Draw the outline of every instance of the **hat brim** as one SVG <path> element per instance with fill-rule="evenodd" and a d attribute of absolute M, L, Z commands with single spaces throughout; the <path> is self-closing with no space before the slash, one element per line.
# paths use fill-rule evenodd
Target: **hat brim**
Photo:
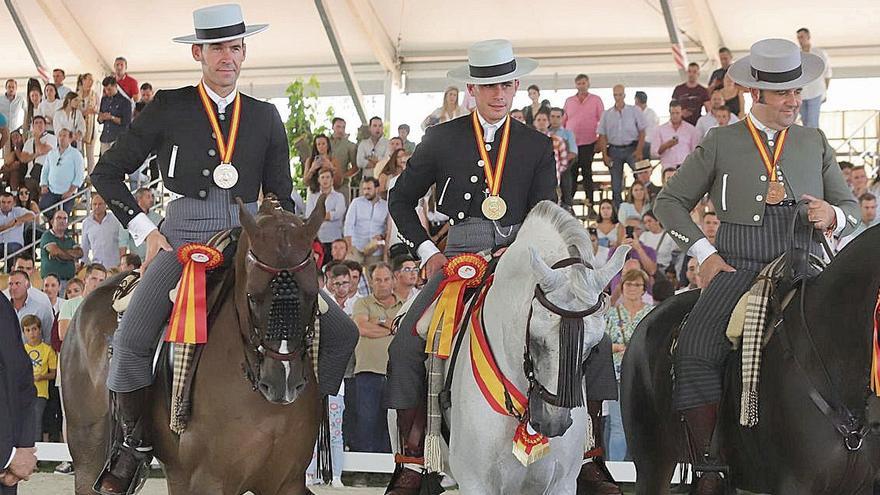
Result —
<path fill-rule="evenodd" d="M 467 64 L 460 66 L 448 71 L 447 75 L 449 78 L 460 82 L 472 84 L 496 84 L 517 79 L 530 73 L 536 69 L 538 65 L 537 60 L 530 58 L 515 58 L 516 64 L 516 69 L 512 72 L 502 75 L 485 78 L 472 77 L 470 74 L 470 66 Z"/>
<path fill-rule="evenodd" d="M 802 75 L 796 79 L 787 82 L 777 83 L 756 80 L 751 72 L 750 56 L 747 56 L 733 63 L 730 67 L 727 73 L 735 83 L 747 88 L 754 89 L 777 90 L 785 90 L 801 88 L 818 79 L 824 74 L 826 69 L 824 60 L 820 57 L 814 54 L 808 53 L 801 53 L 802 67 Z"/>
<path fill-rule="evenodd" d="M 204 44 L 219 43 L 247 37 L 265 31 L 270 26 L 267 24 L 257 24 L 253 25 L 247 25 L 244 33 L 232 36 L 220 38 L 204 39 L 200 38 L 195 34 L 173 38 L 172 41 L 177 43 L 188 44 Z"/>
<path fill-rule="evenodd" d="M 634 174 L 653 170 L 655 168 L 660 165 L 659 163 L 655 164 L 651 164 L 650 160 L 644 159 L 636 162 L 636 167 L 633 171 Z"/>

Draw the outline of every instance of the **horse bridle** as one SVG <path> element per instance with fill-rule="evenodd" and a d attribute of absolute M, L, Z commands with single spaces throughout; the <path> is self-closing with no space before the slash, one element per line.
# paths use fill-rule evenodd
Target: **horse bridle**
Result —
<path fill-rule="evenodd" d="M 303 351 L 306 345 L 299 346 L 290 352 L 282 352 L 274 350 L 265 345 L 264 337 L 255 326 L 248 338 L 248 342 L 251 347 L 258 355 L 262 354 L 276 361 L 289 361 L 300 358 Z M 277 277 L 287 277 L 302 270 L 309 265 L 313 258 L 311 249 L 301 262 L 293 266 L 287 267 L 274 267 L 260 260 L 249 247 L 246 254 L 246 261 L 263 271 L 272 275 L 274 280 Z M 253 312 L 253 303 L 252 296 L 249 292 L 247 295 L 248 305 L 248 311 Z M 311 331 L 312 324 L 309 323 L 310 330 L 303 335 L 303 340 L 305 343 Z M 314 315 L 310 315 L 309 321 L 311 322 Z"/>
<path fill-rule="evenodd" d="M 571 408 L 583 406 L 583 397 L 582 393 L 571 393 L 561 397 L 563 386 L 563 378 L 572 379 L 570 370 L 563 371 L 560 366 L 559 380 L 556 394 L 549 392 L 544 385 L 540 383 L 534 371 L 534 363 L 530 351 L 530 343 L 531 337 L 530 324 L 534 307 L 530 307 L 526 325 L 526 337 L 524 357 L 524 371 L 529 383 L 529 394 L 535 392 L 545 402 L 556 407 Z M 539 284 L 535 284 L 534 297 L 545 309 L 562 318 L 560 325 L 561 329 L 568 325 L 572 325 L 572 329 L 577 329 L 574 336 L 580 341 L 581 348 L 578 350 L 582 351 L 583 340 L 583 318 L 594 314 L 602 310 L 605 305 L 606 294 L 601 291 L 596 303 L 592 306 L 580 311 L 572 311 L 559 307 L 547 299 L 546 294 Z M 592 265 L 579 257 L 569 257 L 556 262 L 551 268 L 555 270 L 579 264 L 588 269 L 594 269 Z M 560 365 L 565 357 L 561 351 L 560 356 Z M 581 388 L 580 379 L 576 385 L 579 392 Z M 582 352 L 577 352 L 581 356 Z"/>

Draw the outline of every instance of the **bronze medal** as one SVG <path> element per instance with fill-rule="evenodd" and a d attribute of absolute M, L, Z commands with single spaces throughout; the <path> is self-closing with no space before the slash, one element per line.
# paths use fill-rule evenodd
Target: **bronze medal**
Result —
<path fill-rule="evenodd" d="M 785 188 L 783 183 L 778 181 L 771 181 L 768 185 L 765 201 L 767 204 L 774 205 L 780 204 L 784 199 L 786 195 Z"/>
<path fill-rule="evenodd" d="M 484 199 L 481 205 L 482 212 L 487 219 L 492 220 L 499 220 L 506 214 L 507 208 L 506 202 L 500 196 L 490 195 Z"/>

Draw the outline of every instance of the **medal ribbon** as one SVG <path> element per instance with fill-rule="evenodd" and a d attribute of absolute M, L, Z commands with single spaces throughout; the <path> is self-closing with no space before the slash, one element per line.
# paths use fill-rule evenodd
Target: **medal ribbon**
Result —
<path fill-rule="evenodd" d="M 206 114 L 216 137 L 216 141 L 220 156 L 221 163 L 230 164 L 233 156 L 239 128 L 241 108 L 241 97 L 238 91 L 233 104 L 234 106 L 228 141 L 224 139 L 217 117 L 214 113 L 212 103 L 205 90 L 202 81 L 198 86 L 198 92 Z"/>
<path fill-rule="evenodd" d="M 773 157 L 771 162 L 770 156 L 770 152 L 761 139 L 759 134 L 750 117 L 745 119 L 751 136 L 758 150 L 769 176 L 771 182 L 775 182 L 778 180 L 776 167 L 785 145 L 788 132 L 788 128 L 779 131 L 777 144 L 773 153 Z"/>
<path fill-rule="evenodd" d="M 499 195 L 503 171 L 505 164 L 509 145 L 510 121 L 505 123 L 498 155 L 498 161 L 496 165 L 491 162 L 485 147 L 482 124 L 481 125 L 476 111 L 472 113 L 472 122 L 477 146 L 480 156 L 484 163 L 486 181 L 490 191 L 490 195 L 495 196 Z"/>

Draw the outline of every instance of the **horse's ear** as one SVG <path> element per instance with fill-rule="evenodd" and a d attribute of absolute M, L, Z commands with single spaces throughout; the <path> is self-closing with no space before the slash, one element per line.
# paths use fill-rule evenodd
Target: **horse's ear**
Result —
<path fill-rule="evenodd" d="M 254 218 L 247 209 L 240 197 L 236 197 L 236 201 L 239 206 L 239 220 L 241 225 L 250 239 L 257 231 L 257 225 Z"/>
<path fill-rule="evenodd" d="M 617 248 L 611 258 L 601 267 L 595 271 L 597 285 L 599 290 L 603 290 L 609 283 L 621 270 L 626 260 L 626 257 L 630 250 L 630 247 L 624 245 Z"/>
<path fill-rule="evenodd" d="M 314 238 L 325 219 L 326 209 L 326 204 L 325 206 L 327 195 L 322 193 L 318 198 L 314 209 L 307 220 L 305 225 L 306 231 L 309 235 L 309 238 Z"/>
<path fill-rule="evenodd" d="M 559 288 L 565 280 L 562 272 L 556 271 L 547 265 L 540 256 L 533 248 L 529 247 L 532 268 L 536 275 L 538 285 L 547 293 Z"/>

